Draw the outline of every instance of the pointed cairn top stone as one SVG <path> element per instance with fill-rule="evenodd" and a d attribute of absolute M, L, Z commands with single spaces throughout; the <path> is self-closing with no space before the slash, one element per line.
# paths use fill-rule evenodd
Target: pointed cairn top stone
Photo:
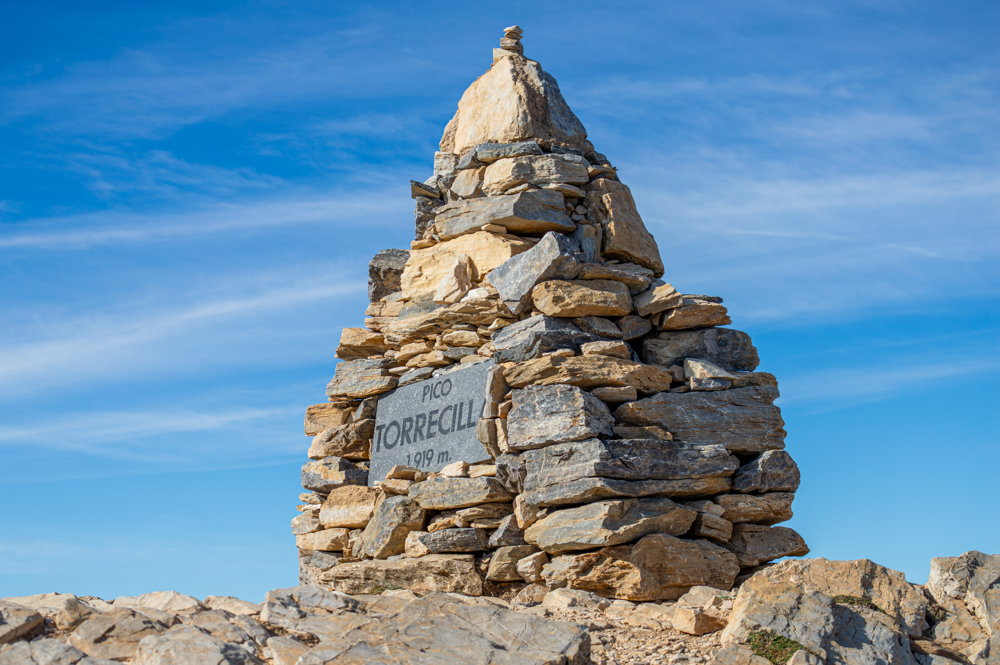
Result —
<path fill-rule="evenodd" d="M 523 31 L 519 26 L 513 25 L 504 29 L 504 36 L 501 40 L 500 46 L 502 50 L 508 51 L 523 55 L 523 47 L 520 41 L 522 39 Z"/>

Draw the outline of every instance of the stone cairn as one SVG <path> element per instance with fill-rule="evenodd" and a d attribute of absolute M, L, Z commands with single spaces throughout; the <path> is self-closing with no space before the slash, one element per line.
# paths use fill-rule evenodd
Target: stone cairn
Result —
<path fill-rule="evenodd" d="M 371 262 L 366 328 L 346 328 L 340 340 L 335 376 L 326 388 L 329 401 L 307 408 L 304 431 L 313 438 L 301 476 L 305 490 L 292 526 L 299 550 L 300 582 L 354 594 L 401 588 L 421 594 L 436 591 L 540 599 L 548 589 L 569 588 L 630 601 L 672 600 L 698 585 L 726 589 L 771 560 L 809 553 L 799 533 L 773 525 L 789 519 L 800 472 L 785 449 L 776 378 L 758 371 L 758 353 L 747 334 L 724 326 L 732 323 L 719 297 L 681 293 L 663 280 L 665 266 L 630 193 L 607 158 L 595 150 L 552 76 L 523 55 L 521 28 L 507 27 L 490 69 L 467 89 L 445 130 L 430 179 L 410 184 L 416 203 L 416 234 L 410 250 L 383 250 Z M 471 370 L 477 363 L 485 375 L 482 414 L 467 433 L 482 443 L 470 459 L 415 455 L 413 467 L 397 464 L 373 477 L 380 446 L 379 402 L 401 387 Z"/>

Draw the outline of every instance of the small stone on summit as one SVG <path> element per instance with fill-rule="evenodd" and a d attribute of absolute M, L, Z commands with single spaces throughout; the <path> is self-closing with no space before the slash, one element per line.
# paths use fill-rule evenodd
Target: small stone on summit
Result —
<path fill-rule="evenodd" d="M 523 31 L 518 25 L 515 25 L 504 28 L 504 33 L 513 33 L 519 35 L 523 35 Z"/>

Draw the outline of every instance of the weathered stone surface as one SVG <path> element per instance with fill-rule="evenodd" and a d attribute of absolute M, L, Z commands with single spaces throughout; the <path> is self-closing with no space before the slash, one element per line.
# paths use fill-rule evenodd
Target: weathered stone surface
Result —
<path fill-rule="evenodd" d="M 653 281 L 653 270 L 631 263 L 623 263 L 606 265 L 597 263 L 583 263 L 579 274 L 577 278 L 582 280 L 597 279 L 618 281 L 626 285 L 631 295 L 635 296 L 647 290 Z"/>
<path fill-rule="evenodd" d="M 561 384 L 572 385 L 587 389 L 608 386 L 631 386 L 641 393 L 653 393 L 669 390 L 674 376 L 664 368 L 623 359 L 604 356 L 580 356 L 574 357 L 546 356 L 511 365 L 504 365 L 505 378 L 511 388 L 522 388 L 531 384 L 544 385 Z"/>
<path fill-rule="evenodd" d="M 435 185 L 428 182 L 421 182 L 410 180 L 411 198 L 423 197 L 436 198 L 441 198 L 442 196 L 441 190 Z M 438 179 L 434 178 L 435 182 Z"/>
<path fill-rule="evenodd" d="M 732 380 L 737 376 L 712 363 L 702 360 L 687 358 L 683 362 L 684 373 L 687 378 L 702 379 L 708 378 Z"/>
<path fill-rule="evenodd" d="M 260 613 L 262 609 L 262 605 L 247 601 L 231 596 L 217 596 L 213 595 L 204 598 L 204 605 L 209 608 L 215 610 L 224 610 L 235 615 L 251 615 Z"/>
<path fill-rule="evenodd" d="M 606 403 L 618 404 L 631 401 L 638 399 L 638 394 L 634 387 L 628 386 L 623 387 L 604 387 L 594 388 L 590 393 L 595 397 Z M 616 436 L 620 436 L 619 432 L 615 432 Z M 638 437 L 629 437 L 632 438 L 640 438 Z"/>
<path fill-rule="evenodd" d="M 615 425 L 614 430 L 615 436 L 622 439 L 653 439 L 667 441 L 673 440 L 673 436 L 669 432 L 658 426 L 631 426 Z"/>
<path fill-rule="evenodd" d="M 542 151 L 541 147 L 537 141 L 532 140 L 518 142 L 505 144 L 497 143 L 484 143 L 477 146 L 473 152 L 476 159 L 481 162 L 488 164 L 503 158 L 519 157 L 526 155 L 541 155 Z"/>
<path fill-rule="evenodd" d="M 398 380 L 387 372 L 392 362 L 387 359 L 343 361 L 337 365 L 334 377 L 327 386 L 326 392 L 329 397 L 337 397 L 363 398 L 382 393 L 392 389 L 396 387 Z"/>
<path fill-rule="evenodd" d="M 493 552 L 489 567 L 486 576 L 486 580 L 497 582 L 520 582 L 524 580 L 516 568 L 518 562 L 524 558 L 538 552 L 538 548 L 533 545 L 504 546 Z"/>
<path fill-rule="evenodd" d="M 545 552 L 536 552 L 518 560 L 515 565 L 515 569 L 518 575 L 525 581 L 529 583 L 535 583 L 543 581 L 541 572 L 545 564 L 549 563 L 549 558 Z"/>
<path fill-rule="evenodd" d="M 340 527 L 353 529 L 366 527 L 374 512 L 378 494 L 375 488 L 363 486 L 350 485 L 332 489 L 323 504 L 319 514 L 319 519 L 322 525 L 326 528 Z"/>
<path fill-rule="evenodd" d="M 499 527 L 489 536 L 488 547 L 495 548 L 506 546 L 511 546 L 526 545 L 528 541 L 524 540 L 523 530 L 519 527 L 515 516 L 512 515 L 502 518 Z"/>
<path fill-rule="evenodd" d="M 383 336 L 379 333 L 373 332 L 365 328 L 344 328 L 340 340 L 335 356 L 344 360 L 354 360 L 382 354 L 390 348 L 384 342 Z"/>
<path fill-rule="evenodd" d="M 733 482 L 734 492 L 747 493 L 774 492 L 796 492 L 800 482 L 800 474 L 797 465 L 788 453 L 782 450 L 767 450 L 761 455 L 738 469 L 734 475 Z"/>
<path fill-rule="evenodd" d="M 441 151 L 462 154 L 482 143 L 510 144 L 530 139 L 549 139 L 568 146 L 586 151 L 593 148 L 586 138 L 586 131 L 564 100 L 555 79 L 541 69 L 540 65 L 521 56 L 512 54 L 496 62 L 487 73 L 477 79 L 464 93 L 459 103 L 456 115 L 446 128 L 441 144 Z"/>
<path fill-rule="evenodd" d="M 930 574 L 927 587 L 936 601 L 943 605 L 956 600 L 963 602 L 986 632 L 994 636 L 1000 633 L 1000 555 L 989 555 L 974 550 L 957 557 L 932 558 Z"/>
<path fill-rule="evenodd" d="M 409 532 L 423 529 L 426 514 L 423 508 L 412 498 L 405 496 L 391 496 L 381 501 L 376 507 L 371 519 L 363 532 L 355 549 L 355 555 L 367 558 L 384 559 L 404 552 L 406 536 Z"/>
<path fill-rule="evenodd" d="M 641 338 L 652 330 L 652 325 L 648 319 L 635 315 L 628 315 L 617 320 L 616 324 L 622 333 L 622 339 L 628 341 Z"/>
<path fill-rule="evenodd" d="M 697 513 L 666 498 L 646 498 L 597 502 L 578 507 L 552 512 L 525 530 L 525 538 L 528 543 L 538 546 L 549 554 L 616 545 L 632 541 L 651 533 L 664 533 L 677 536 L 687 532 L 694 520 Z"/>
<path fill-rule="evenodd" d="M 88 657 L 84 652 L 56 639 L 42 638 L 28 642 L 24 641 L 0 646 L 0 665 L 115 665 L 115 661 L 104 659 Z"/>
<path fill-rule="evenodd" d="M 583 355 L 600 355 L 627 359 L 631 359 L 631 349 L 625 342 L 619 341 L 598 341 L 586 343 L 581 346 L 581 351 Z"/>
<path fill-rule="evenodd" d="M 670 309 L 666 311 L 658 327 L 663 331 L 680 330 L 728 325 L 731 321 L 726 309 L 721 303 L 721 299 L 685 294 L 681 305 Z"/>
<path fill-rule="evenodd" d="M 400 277 L 410 253 L 408 250 L 398 249 L 385 249 L 378 252 L 369 264 L 368 298 L 370 302 L 377 302 L 387 295 L 400 291 Z"/>
<path fill-rule="evenodd" d="M 532 248 L 517 254 L 494 269 L 487 278 L 488 282 L 497 289 L 499 295 L 511 312 L 519 314 L 527 309 L 530 304 L 534 287 L 543 281 L 573 279 L 579 272 L 578 254 L 579 246 L 575 240 L 562 234 L 549 232 Z"/>
<path fill-rule="evenodd" d="M 426 549 L 428 553 L 438 554 L 443 553 L 460 553 L 486 551 L 488 538 L 485 530 L 474 528 L 449 528 L 433 532 L 411 532 L 410 538 L 419 542 L 422 547 Z"/>
<path fill-rule="evenodd" d="M 671 441 L 645 440 L 607 440 L 589 439 L 584 441 L 561 443 L 523 453 L 527 473 L 522 487 L 527 492 L 586 478 L 600 478 L 633 481 L 668 480 L 684 480 L 710 478 L 727 478 L 738 467 L 738 461 L 721 446 L 699 446 Z"/>
<path fill-rule="evenodd" d="M 310 459 L 317 460 L 332 456 L 341 457 L 352 460 L 365 460 L 370 459 L 370 449 L 371 439 L 374 433 L 375 419 L 365 419 L 325 430 L 314 437 L 307 454 Z"/>
<path fill-rule="evenodd" d="M 727 542 L 732 537 L 733 524 L 729 521 L 723 518 L 709 513 L 699 512 L 697 517 L 692 525 L 691 534 L 700 537 L 706 538 L 721 543 Z"/>
<path fill-rule="evenodd" d="M 486 298 L 472 299 L 466 298 L 461 302 L 453 305 L 439 306 L 435 305 L 430 311 L 421 311 L 398 319 L 381 328 L 386 340 L 398 344 L 406 344 L 431 334 L 439 334 L 453 329 L 456 323 L 480 326 L 489 326 L 499 319 L 504 320 L 512 317 L 508 309 L 495 298 Z"/>
<path fill-rule="evenodd" d="M 700 608 L 679 607 L 673 612 L 672 625 L 674 629 L 680 632 L 692 635 L 701 635 L 722 630 L 727 625 L 720 617 L 705 611 Z"/>
<path fill-rule="evenodd" d="M 599 339 L 594 335 L 583 331 L 568 321 L 541 315 L 528 318 L 494 332 L 492 338 L 495 349 L 497 362 L 518 362 L 540 357 L 545 353 L 562 348 L 578 350 L 582 344 Z"/>
<path fill-rule="evenodd" d="M 52 621 L 59 630 L 69 631 L 96 611 L 94 606 L 72 594 L 49 593 L 0 599 L 0 606 L 13 604 L 38 613 L 43 617 Z M 8 619 L 4 618 L 6 610 L 0 609 L 0 645 L 5 641 L 3 636 L 18 632 L 17 626 L 25 627 L 32 624 L 29 614 L 21 614 L 21 622 L 12 616 Z"/>
<path fill-rule="evenodd" d="M 756 574 L 742 585 L 727 626 L 722 635 L 722 644 L 733 645 L 747 642 L 751 633 L 761 630 L 774 633 L 796 641 L 819 658 L 820 662 L 847 663 L 898 663 L 908 665 L 916 665 L 909 641 L 894 619 L 886 614 L 863 607 L 836 603 L 831 596 L 802 584 L 800 580 L 776 579 Z"/>
<path fill-rule="evenodd" d="M 794 494 L 783 492 L 774 492 L 761 495 L 737 494 L 729 494 L 716 497 L 713 500 L 726 510 L 722 517 L 733 523 L 750 523 L 772 525 L 789 520 L 793 516 L 791 505 L 794 499 Z"/>
<path fill-rule="evenodd" d="M 608 408 L 603 402 L 577 387 L 564 385 L 533 386 L 513 391 L 513 407 L 507 417 L 508 444 L 509 450 L 520 451 L 543 447 L 555 443 L 586 439 L 603 435 L 608 436 L 612 434 L 613 419 Z"/>
<path fill-rule="evenodd" d="M 482 595 L 482 579 L 476 571 L 473 555 L 437 555 L 433 554 L 416 559 L 370 560 L 340 564 L 321 574 L 322 582 L 335 590 L 350 594 L 367 594 L 379 589 L 393 587 L 409 589 L 419 594 L 438 592 L 451 593 L 460 593 L 472 596 Z"/>
<path fill-rule="evenodd" d="M 708 361 L 729 371 L 752 371 L 759 365 L 758 353 L 748 335 L 741 331 L 722 328 L 707 328 L 690 331 L 664 332 L 655 337 L 646 338 L 643 342 L 643 358 L 646 363 L 668 366 L 682 364 L 685 358 L 694 358 Z"/>
<path fill-rule="evenodd" d="M 777 389 L 772 387 L 747 387 L 716 392 L 662 393 L 634 402 L 623 404 L 614 413 L 617 422 L 628 425 L 658 425 L 671 432 L 675 438 L 688 443 L 703 445 L 725 445 L 730 452 L 746 454 L 783 449 L 785 432 L 779 408 L 772 404 L 779 394 Z M 511 381 L 512 372 L 505 372 L 509 382 L 514 386 L 517 380 Z"/>
<path fill-rule="evenodd" d="M 792 529 L 784 527 L 773 527 L 755 524 L 734 524 L 732 536 L 726 547 L 736 555 L 742 568 L 754 567 L 785 556 L 803 556 L 809 553 L 809 549 L 800 535 Z"/>
<path fill-rule="evenodd" d="M 479 478 L 434 478 L 411 486 L 409 496 L 423 508 L 430 510 L 444 510 L 471 507 L 480 504 L 496 502 L 509 502 L 513 497 L 495 478 L 481 477 Z"/>
<path fill-rule="evenodd" d="M 486 224 L 502 225 L 508 232 L 523 235 L 540 234 L 552 231 L 564 233 L 573 233 L 577 225 L 566 215 L 563 196 L 560 192 L 548 190 L 534 190 L 510 195 L 468 199 L 450 203 L 439 209 L 434 226 L 435 233 L 444 241 L 477 231 Z"/>
<path fill-rule="evenodd" d="M 348 534 L 349 530 L 345 528 L 332 528 L 304 534 L 296 536 L 296 546 L 300 549 L 322 551 L 342 551 L 346 549 L 348 544 Z"/>
<path fill-rule="evenodd" d="M 450 189 L 453 195 L 461 199 L 469 199 L 477 197 L 483 197 L 482 186 L 486 169 L 483 167 L 460 170 L 450 185 Z"/>
<path fill-rule="evenodd" d="M 682 301 L 682 297 L 671 284 L 664 284 L 661 280 L 657 280 L 649 289 L 638 294 L 633 298 L 633 303 L 636 314 L 646 317 L 680 305 Z"/>
<path fill-rule="evenodd" d="M 580 260 L 587 263 L 594 264 L 600 261 L 601 229 L 599 225 L 592 225 L 583 222 L 586 220 L 581 220 L 573 234 L 574 239 L 578 242 L 580 246 L 581 256 Z"/>
<path fill-rule="evenodd" d="M 70 634 L 68 640 L 71 645 L 93 657 L 119 661 L 124 661 L 132 657 L 143 638 L 157 635 L 167 630 L 167 625 L 127 608 L 123 607 L 107 612 L 93 614 Z"/>
<path fill-rule="evenodd" d="M 673 480 L 652 480 L 630 481 L 602 478 L 584 478 L 560 484 L 551 485 L 519 495 L 518 499 L 528 509 L 573 504 L 611 498 L 634 498 L 648 496 L 665 496 L 675 499 L 686 499 L 710 496 L 728 491 L 731 485 L 729 478 L 719 477 Z"/>
<path fill-rule="evenodd" d="M 459 253 L 454 256 L 451 265 L 447 269 L 435 288 L 432 297 L 433 302 L 440 304 L 453 304 L 459 302 L 472 287 L 472 276 L 474 268 L 467 254 Z"/>
<path fill-rule="evenodd" d="M 304 423 L 305 436 L 314 436 L 325 430 L 349 423 L 357 404 L 356 402 L 328 402 L 320 404 L 309 406 L 306 411 Z"/>
<path fill-rule="evenodd" d="M 415 232 L 414 237 L 415 242 L 420 242 L 429 228 L 433 224 L 436 212 L 444 203 L 444 201 L 434 198 L 418 196 L 415 200 L 414 223 Z M 415 244 L 411 243 L 411 249 Z"/>
<path fill-rule="evenodd" d="M 497 470 L 496 479 L 508 491 L 512 494 L 520 494 L 523 490 L 523 484 L 526 473 L 526 467 L 523 455 L 505 454 L 495 459 Z"/>
<path fill-rule="evenodd" d="M 721 547 L 703 540 L 683 540 L 665 534 L 646 535 L 634 545 L 603 548 L 595 552 L 554 557 L 541 573 L 550 588 L 565 587 L 590 591 L 604 597 L 635 601 L 666 600 L 676 599 L 693 586 L 702 585 L 729 590 L 739 570 L 739 565 L 734 555 Z"/>
<path fill-rule="evenodd" d="M 664 268 L 655 239 L 647 230 L 637 210 L 634 200 L 628 187 L 621 183 L 607 178 L 601 178 L 596 180 L 587 187 L 588 192 L 586 203 L 589 218 L 601 223 L 603 234 L 602 254 L 606 257 L 634 263 L 652 270 L 656 277 L 662 276 Z"/>
<path fill-rule="evenodd" d="M 481 231 L 474 233 L 462 235 L 451 240 L 439 243 L 430 248 L 412 251 L 401 278 L 401 290 L 405 298 L 412 299 L 423 293 L 429 293 L 435 290 L 443 277 L 447 275 L 459 254 L 467 254 L 473 266 L 472 281 L 479 282 L 488 273 L 515 255 L 532 248 L 532 244 L 509 236 L 501 236 L 487 232 Z"/>
<path fill-rule="evenodd" d="M 114 601 L 114 605 L 150 609 L 174 614 L 181 613 L 190 613 L 206 609 L 199 600 L 191 596 L 174 591 L 160 591 L 143 594 L 137 597 L 120 597 Z"/>
<path fill-rule="evenodd" d="M 368 472 L 350 461 L 340 457 L 329 457 L 322 460 L 312 461 L 305 463 L 301 470 L 301 483 L 304 488 L 324 494 L 344 485 L 367 485 L 368 477 Z"/>
<path fill-rule="evenodd" d="M 176 626 L 161 635 L 150 636 L 141 641 L 131 663 L 138 665 L 257 665 L 262 662 L 246 650 L 237 645 L 225 642 L 194 626 Z"/>
<path fill-rule="evenodd" d="M 573 318 L 573 323 L 585 332 L 594 334 L 600 337 L 610 339 L 622 339 L 622 332 L 615 324 L 608 319 L 602 317 L 590 316 Z"/>
<path fill-rule="evenodd" d="M 543 154 L 500 159 L 491 164 L 485 171 L 483 190 L 490 197 L 500 195 L 514 187 L 524 184 L 539 186 L 550 183 L 586 184 L 589 180 L 586 165 L 565 159 L 553 154 Z"/>
<path fill-rule="evenodd" d="M 608 280 L 553 280 L 539 283 L 532 289 L 531 296 L 535 306 L 546 315 L 570 318 L 588 316 L 621 316 L 632 312 L 632 301 L 627 287 L 620 282 Z"/>
<path fill-rule="evenodd" d="M 44 622 L 43 616 L 34 610 L 15 603 L 0 599 L 0 644 L 11 642 L 29 633 Z"/>

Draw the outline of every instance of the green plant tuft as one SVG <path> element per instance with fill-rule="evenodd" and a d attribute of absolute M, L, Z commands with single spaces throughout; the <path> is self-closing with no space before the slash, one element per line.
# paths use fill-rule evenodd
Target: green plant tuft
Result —
<path fill-rule="evenodd" d="M 863 607 L 884 614 L 885 612 L 869 599 L 846 595 L 839 596 L 836 596 L 833 600 L 835 603 L 859 607 Z"/>
<path fill-rule="evenodd" d="M 784 665 L 796 651 L 806 648 L 796 641 L 769 631 L 756 631 L 749 634 L 748 644 L 755 654 L 766 659 L 775 665 Z"/>

